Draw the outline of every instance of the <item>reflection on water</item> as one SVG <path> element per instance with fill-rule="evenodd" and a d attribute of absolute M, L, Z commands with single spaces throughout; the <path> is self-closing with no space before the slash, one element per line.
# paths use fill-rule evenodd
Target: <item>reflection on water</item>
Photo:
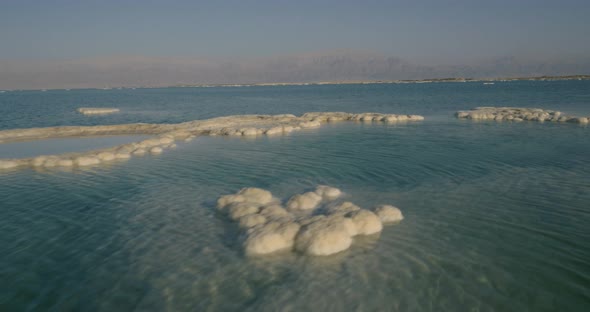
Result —
<path fill-rule="evenodd" d="M 145 135 L 122 135 L 120 136 L 101 136 L 77 138 L 61 138 L 38 140 L 34 141 L 6 143 L 0 144 L 0 159 L 5 158 L 24 158 L 33 157 L 41 155 L 55 155 L 74 152 L 81 152 L 111 147 L 123 144 L 140 141 L 150 137 Z"/>
<path fill-rule="evenodd" d="M 5 310 L 118 311 L 200 311 L 205 310 L 266 311 L 287 310 L 344 311 L 401 311 L 418 310 L 441 311 L 583 311 L 590 303 L 590 240 L 588 203 L 590 199 L 590 129 L 563 124 L 466 122 L 448 119 L 421 123 L 393 125 L 342 123 L 288 135 L 244 140 L 240 138 L 203 137 L 158 156 L 149 156 L 86 171 L 39 173 L 29 169 L 0 175 L 0 277 L 12 283 L 0 283 L 0 307 Z M 332 185 L 341 189 L 357 204 L 365 208 L 389 202 L 401 208 L 405 218 L 400 224 L 385 228 L 379 237 L 356 239 L 350 250 L 330 257 L 309 257 L 287 252 L 267 257 L 247 258 L 243 253 L 235 225 L 214 210 L 214 202 L 219 195 L 232 193 L 244 186 L 262 187 L 283 198 L 320 184 Z"/>

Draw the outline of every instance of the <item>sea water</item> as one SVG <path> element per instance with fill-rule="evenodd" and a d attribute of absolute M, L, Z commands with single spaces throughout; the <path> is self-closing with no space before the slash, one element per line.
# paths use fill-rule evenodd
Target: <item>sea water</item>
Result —
<path fill-rule="evenodd" d="M 115 311 L 277 311 L 584 311 L 590 304 L 590 128 L 574 124 L 526 122 L 477 122 L 452 118 L 453 111 L 478 106 L 520 106 L 553 109 L 576 115 L 590 115 L 590 81 L 562 82 L 514 82 L 491 85 L 472 83 L 215 88 L 182 88 L 125 90 L 13 91 L 0 94 L 0 128 L 152 122 L 164 123 L 244 113 L 300 113 L 310 111 L 381 112 L 423 114 L 425 122 L 392 124 L 342 122 L 277 137 L 200 137 L 165 153 L 87 169 L 37 171 L 30 169 L 0 173 L 0 311 Z M 312 257 L 289 253 L 254 258 L 243 254 L 236 225 L 215 211 L 216 197 L 250 186 L 266 188 L 282 199 L 320 184 L 335 186 L 344 191 L 347 199 L 366 209 L 379 204 L 395 204 L 406 216 L 400 224 L 386 227 L 378 237 L 357 238 L 350 249 L 331 257 Z M 80 116 L 74 111 L 78 106 L 121 107 L 121 113 L 108 116 Z"/>

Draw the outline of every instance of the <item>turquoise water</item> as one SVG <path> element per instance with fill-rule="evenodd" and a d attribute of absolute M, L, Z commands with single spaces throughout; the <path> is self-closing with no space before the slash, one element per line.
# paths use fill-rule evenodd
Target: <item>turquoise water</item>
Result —
<path fill-rule="evenodd" d="M 219 115 L 249 113 L 298 113 L 315 110 L 360 112 L 367 111 L 425 114 L 427 121 L 395 125 L 350 123 L 338 123 L 285 136 L 252 138 L 202 137 L 163 154 L 85 170 L 39 172 L 30 170 L 0 172 L 0 311 L 274 311 L 279 310 L 356 311 L 585 311 L 590 304 L 590 128 L 572 124 L 475 122 L 451 118 L 454 110 L 486 105 L 530 106 L 590 115 L 590 82 L 517 82 L 484 86 L 477 84 L 446 84 L 245 88 L 46 91 L 8 92 L 0 95 L 1 127 L 6 128 L 75 124 L 136 122 L 174 122 Z M 406 217 L 400 224 L 386 227 L 380 236 L 355 241 L 351 249 L 336 256 L 317 258 L 286 254 L 254 259 L 243 255 L 235 225 L 215 212 L 214 203 L 217 197 L 250 185 L 265 188 L 283 198 L 319 184 L 333 185 L 345 191 L 350 200 L 366 208 L 385 202 L 400 207 Z M 121 114 L 96 117 L 80 116 L 71 111 L 77 106 L 100 106 L 122 107 Z M 32 115 L 18 111 L 17 107 L 26 107 Z"/>

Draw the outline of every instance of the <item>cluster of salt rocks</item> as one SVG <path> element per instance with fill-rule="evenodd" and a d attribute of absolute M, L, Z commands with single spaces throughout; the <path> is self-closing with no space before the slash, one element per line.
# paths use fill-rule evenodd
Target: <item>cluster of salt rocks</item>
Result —
<path fill-rule="evenodd" d="M 351 246 L 353 238 L 358 235 L 369 235 L 381 232 L 383 224 L 398 222 L 404 218 L 399 208 L 388 205 L 381 205 L 372 210 L 363 209 L 353 203 L 338 201 L 342 193 L 339 189 L 327 186 L 320 185 L 313 191 L 294 195 L 282 205 L 280 200 L 274 197 L 269 191 L 257 188 L 245 188 L 234 194 L 221 196 L 217 202 L 217 208 L 231 219 L 237 222 L 245 237 L 243 244 L 246 254 L 251 255 L 262 255 L 285 250 L 293 250 L 307 255 L 322 256 L 330 255 L 346 250 Z"/>
<path fill-rule="evenodd" d="M 460 111 L 455 114 L 457 118 L 480 120 L 495 120 L 500 121 L 504 120 L 511 121 L 524 121 L 522 120 L 545 122 L 543 121 L 563 122 L 567 122 L 585 124 L 589 123 L 590 117 L 584 117 L 566 116 L 558 111 L 546 110 L 534 108 L 495 107 L 478 107 L 469 111 Z"/>

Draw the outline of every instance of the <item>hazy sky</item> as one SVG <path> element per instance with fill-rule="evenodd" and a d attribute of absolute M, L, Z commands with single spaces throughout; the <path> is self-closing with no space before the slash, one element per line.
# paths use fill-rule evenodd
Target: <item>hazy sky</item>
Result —
<path fill-rule="evenodd" d="M 590 55 L 590 0 L 555 0 L 551 1 L 531 0 L 444 1 L 440 0 L 418 1 L 349 1 L 343 0 L 319 1 L 148 1 L 105 0 L 101 1 L 65 0 L 44 1 L 0 0 L 0 59 L 73 59 L 120 55 L 133 55 L 175 57 L 259 57 L 347 49 L 372 52 L 399 57 L 415 63 L 436 64 L 448 63 L 457 64 L 480 59 L 502 56 L 514 56 L 534 59 L 551 58 L 575 58 Z"/>

